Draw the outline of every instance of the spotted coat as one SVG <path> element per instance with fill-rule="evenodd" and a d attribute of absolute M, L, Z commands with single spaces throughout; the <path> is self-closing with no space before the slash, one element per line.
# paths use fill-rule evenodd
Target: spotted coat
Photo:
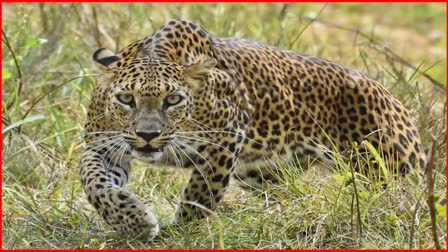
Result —
<path fill-rule="evenodd" d="M 201 27 L 190 21 L 176 19 L 170 21 L 153 34 L 126 47 L 116 55 L 105 49 L 98 50 L 93 58 L 103 72 L 92 95 L 86 126 L 86 148 L 81 161 L 81 179 L 89 201 L 114 229 L 125 232 L 146 232 L 153 237 L 158 231 L 157 217 L 125 187 L 129 174 L 130 160 L 137 158 L 147 161 L 169 156 L 173 163 L 182 166 L 181 159 L 193 168 L 190 180 L 182 192 L 182 200 L 175 219 L 179 222 L 203 216 L 205 212 L 203 208 L 213 209 L 222 198 L 232 175 L 243 187 L 258 188 L 278 179 L 272 175 L 272 168 L 266 160 L 289 160 L 297 156 L 299 161 L 312 160 L 318 163 L 334 164 L 334 153 L 348 154 L 356 142 L 357 149 L 367 149 L 364 144 L 368 142 L 382 154 L 389 167 L 398 167 L 400 173 L 404 174 L 415 168 L 425 168 L 425 157 L 417 130 L 408 111 L 396 98 L 379 83 L 362 73 L 323 59 L 280 49 L 244 39 L 212 37 Z"/>

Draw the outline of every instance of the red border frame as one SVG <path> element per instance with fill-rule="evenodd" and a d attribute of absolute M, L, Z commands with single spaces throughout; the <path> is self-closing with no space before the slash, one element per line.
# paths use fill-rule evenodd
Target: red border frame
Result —
<path fill-rule="evenodd" d="M 213 0 L 209 1 L 205 0 L 183 1 L 170 0 L 160 1 L 135 1 L 127 0 L 129 1 L 112 0 L 108 1 L 104 0 L 95 1 L 89 0 L 85 1 L 81 0 L 68 1 L 48 0 L 41 1 L 29 0 L 16 1 L 10 0 L 0 0 L 3 3 L 16 3 L 39 2 L 50 2 L 54 3 L 61 2 L 116 2 L 114 3 L 123 2 L 192 2 L 240 2 L 242 1 L 227 0 L 221 1 Z M 95 249 L 4 249 L 2 245 L 1 250 L 12 251 L 88 251 L 97 250 Z M 446 23 L 445 29 L 448 28 L 448 15 L 447 17 L 448 5 L 447 0 L 443 1 L 439 0 L 435 1 L 428 1 L 410 0 L 406 1 L 402 0 L 392 1 L 394 3 L 398 3 L 409 2 L 413 3 L 418 2 L 445 2 L 445 19 Z M 166 251 L 176 251 L 183 250 L 203 252 L 206 251 L 212 251 L 212 249 L 136 249 L 139 250 L 155 250 L 163 252 Z M 390 2 L 388 1 L 374 1 L 370 0 L 352 1 L 342 0 L 344 1 L 330 0 L 325 1 L 321 0 L 314 1 L 310 0 L 299 1 L 302 2 Z M 261 1 L 257 0 L 249 0 L 245 2 L 296 2 L 298 1 L 290 0 L 283 1 L 275 0 Z M 237 251 L 241 252 L 252 251 L 251 249 L 224 249 L 227 251 Z M 397 251 L 419 251 L 419 249 L 394 249 Z M 365 251 L 384 251 L 389 249 L 362 249 Z M 106 249 L 105 251 L 114 251 L 118 250 L 127 251 L 132 251 L 129 249 Z M 445 114 L 445 130 L 448 130 L 448 118 Z M 283 251 L 287 249 L 264 249 L 268 251 Z M 347 249 L 325 249 L 325 251 L 338 251 L 345 250 Z M 448 145 L 446 145 L 445 159 L 448 157 Z M 314 251 L 317 249 L 303 249 L 303 251 Z M 448 111 L 448 104 L 445 104 L 445 111 Z M 448 245 L 448 237 L 445 235 L 445 241 Z M 448 32 L 445 30 L 445 36 L 448 37 Z M 448 49 L 448 42 L 446 42 L 445 48 Z M 448 142 L 448 135 L 447 133 L 445 141 Z M 448 178 L 448 170 L 446 167 L 446 175 Z M 448 195 L 448 187 L 446 187 L 446 195 Z M 446 56 L 448 59 L 448 50 L 446 50 Z M 448 88 L 446 92 L 446 97 L 448 97 Z M 445 81 L 448 83 L 448 74 Z M 0 158 L 2 161 L 2 153 L 0 153 Z M 3 4 L 0 8 L 3 12 Z M 0 221 L 0 227 L 2 227 L 2 221 Z M 0 142 L 0 146 L 2 147 L 3 142 Z M 0 201 L 0 208 L 2 208 L 2 204 Z M 3 218 L 3 211 L 0 214 Z M 2 191 L 0 191 L 0 196 L 2 196 Z M 424 249 L 427 250 L 436 250 L 434 249 Z M 3 129 L 2 121 L 0 123 Z M 3 239 L 0 244 L 3 245 Z M 3 19 L 1 19 L 0 23 L 2 23 Z M 0 174 L 0 178 L 2 178 L 2 174 Z M 3 50 L 0 47 L 0 52 Z M 447 223 L 447 230 L 448 228 L 448 221 Z M 0 17 L 2 17 L 2 11 Z M 448 164 L 446 160 L 447 168 Z"/>
<path fill-rule="evenodd" d="M 214 2 L 227 2 L 231 3 L 240 2 L 261 2 L 265 3 L 270 2 L 356 2 L 360 3 L 367 2 L 389 2 L 393 3 L 420 2 L 448 2 L 445 0 L 428 1 L 414 0 L 406 0 L 384 1 L 362 0 L 354 1 L 344 0 L 340 1 L 336 0 L 315 0 L 317 1 L 309 0 L 298 1 L 290 0 L 269 0 L 265 1 L 255 0 L 240 1 L 232 0 L 209 0 L 211 1 L 203 0 L 194 0 L 190 1 L 174 0 L 167 0 L 159 1 L 161 0 L 151 1 L 147 1 L 141 0 L 135 1 L 127 0 L 129 1 L 123 0 L 86 0 L 88 1 L 80 0 L 67 1 L 51 0 L 38 1 L 34 0 L 23 0 L 19 1 L 9 0 L 1 0 L 1 2 L 25 3 L 28 2 L 62 2 L 66 3 L 79 2 L 91 2 L 95 3 L 106 2 L 113 2 L 117 3 L 134 2 L 136 3 L 141 2 L 173 2 L 178 3 L 187 2 L 185 3 L 192 2 L 201 2 L 205 3 Z"/>

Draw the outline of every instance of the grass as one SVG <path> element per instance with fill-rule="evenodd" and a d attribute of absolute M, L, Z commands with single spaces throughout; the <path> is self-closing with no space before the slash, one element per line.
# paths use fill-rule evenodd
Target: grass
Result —
<path fill-rule="evenodd" d="M 446 247 L 445 106 L 446 66 L 445 5 L 441 3 L 395 4 L 304 4 L 198 4 L 20 4 L 2 3 L 2 80 L 2 146 L 2 244 L 4 248 L 152 248 L 160 247 L 191 248 L 350 248 L 434 248 L 434 242 L 425 191 L 427 185 L 412 175 L 400 180 L 392 180 L 386 190 L 350 170 L 349 166 L 343 163 L 325 170 L 315 169 L 303 171 L 294 164 L 278 165 L 285 174 L 281 185 L 273 186 L 263 193 L 248 192 L 232 186 L 214 216 L 180 227 L 167 225 L 157 240 L 147 241 L 119 236 L 110 230 L 87 202 L 78 177 L 79 156 L 83 149 L 81 134 L 94 81 L 91 55 L 99 46 L 115 50 L 151 33 L 170 18 L 183 17 L 194 20 L 216 36 L 233 36 L 249 38 L 285 48 L 326 58 L 368 73 L 386 85 L 414 114 L 427 152 L 434 146 L 432 157 L 434 164 L 436 220 L 441 245 Z M 129 187 L 145 201 L 154 206 L 163 223 L 170 223 L 181 189 L 188 179 L 187 171 L 169 168 L 149 167 L 135 162 Z"/>

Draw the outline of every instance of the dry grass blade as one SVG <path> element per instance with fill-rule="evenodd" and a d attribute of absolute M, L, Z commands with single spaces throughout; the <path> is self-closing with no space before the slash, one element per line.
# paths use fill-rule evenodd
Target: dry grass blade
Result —
<path fill-rule="evenodd" d="M 429 212 L 431 219 L 431 228 L 434 245 L 436 249 L 441 249 L 440 241 L 439 241 L 437 221 L 436 217 L 437 213 L 435 205 L 434 188 L 434 175 L 433 171 L 435 170 L 435 159 L 434 154 L 435 156 L 436 151 L 435 147 L 437 142 L 435 138 L 432 144 L 430 159 L 429 157 L 428 162 L 425 172 L 427 185 L 427 203 L 429 208 Z"/>
<path fill-rule="evenodd" d="M 16 54 L 11 45 L 4 29 L 2 29 L 2 40 L 3 42 L 6 46 L 11 54 L 12 58 L 13 58 L 14 62 L 17 72 L 17 96 L 16 94 L 17 97 L 21 96 L 23 83 L 22 84 L 23 78 L 22 71 L 19 63 L 18 62 Z M 7 109 L 10 109 L 13 104 L 14 104 L 15 100 L 14 98 L 7 106 Z"/>

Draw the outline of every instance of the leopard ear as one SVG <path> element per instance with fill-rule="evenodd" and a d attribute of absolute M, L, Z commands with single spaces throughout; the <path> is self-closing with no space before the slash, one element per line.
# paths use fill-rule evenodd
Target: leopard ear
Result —
<path fill-rule="evenodd" d="M 109 50 L 104 48 L 99 48 L 101 49 L 96 50 L 94 54 L 93 55 L 93 59 L 96 64 L 101 70 L 106 71 L 114 70 L 115 66 L 114 62 L 115 63 L 120 59 L 116 54 Z"/>
<path fill-rule="evenodd" d="M 183 76 L 186 82 L 194 89 L 200 88 L 202 82 L 204 82 L 212 69 L 216 66 L 217 62 L 215 59 L 211 58 L 209 59 L 204 60 L 206 61 L 201 61 L 197 62 L 185 67 L 183 72 Z"/>

